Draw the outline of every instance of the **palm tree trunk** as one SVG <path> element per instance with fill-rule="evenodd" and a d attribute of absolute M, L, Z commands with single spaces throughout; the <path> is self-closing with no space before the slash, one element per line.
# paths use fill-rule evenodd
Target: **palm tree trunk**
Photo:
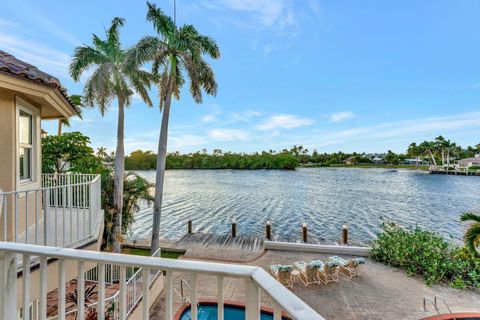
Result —
<path fill-rule="evenodd" d="M 435 158 L 431 150 L 428 150 L 429 153 L 432 159 L 433 164 L 436 166 L 437 165 L 436 162 Z"/>
<path fill-rule="evenodd" d="M 167 96 L 165 105 L 162 116 L 161 130 L 160 132 L 157 156 L 156 171 L 156 177 L 155 190 L 154 203 L 153 222 L 152 231 L 151 252 L 152 256 L 159 247 L 160 231 L 161 210 L 163 197 L 163 192 L 165 171 L 166 163 L 167 149 L 168 131 L 169 115 L 171 103 L 171 90 Z"/>
<path fill-rule="evenodd" d="M 58 137 L 59 136 L 63 135 L 62 134 L 62 119 L 58 119 L 57 130 Z"/>
<path fill-rule="evenodd" d="M 169 115 L 174 84 L 174 79 L 176 67 L 176 61 L 172 56 L 171 61 L 168 89 L 165 101 L 164 109 L 162 115 L 162 120 L 157 154 L 156 173 L 153 218 L 152 233 L 151 248 L 150 252 L 152 256 L 159 248 L 160 232 L 160 225 L 163 194 L 165 170 L 166 164 L 167 151 L 168 133 Z"/>
<path fill-rule="evenodd" d="M 118 113 L 117 136 L 117 144 L 115 158 L 114 181 L 114 198 L 113 202 L 114 210 L 112 222 L 113 224 L 112 229 L 112 235 L 113 239 L 112 243 L 113 247 L 113 252 L 120 253 L 121 249 L 122 229 L 121 230 L 122 222 L 123 194 L 124 176 L 124 102 L 124 98 L 118 97 Z"/>

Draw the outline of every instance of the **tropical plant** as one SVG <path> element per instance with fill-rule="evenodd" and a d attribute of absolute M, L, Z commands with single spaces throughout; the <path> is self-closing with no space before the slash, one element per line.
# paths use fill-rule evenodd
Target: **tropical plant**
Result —
<path fill-rule="evenodd" d="M 148 204 L 152 202 L 153 198 L 150 192 L 150 188 L 154 186 L 147 181 L 147 180 L 132 172 L 130 172 L 125 175 L 124 182 L 123 201 L 122 210 L 121 229 L 122 235 L 126 234 L 134 221 L 134 214 L 139 208 L 138 204 L 140 200 L 146 201 Z M 114 217 L 113 213 L 115 212 L 113 202 L 114 177 L 109 169 L 105 169 L 102 175 L 102 194 L 101 192 L 103 206 L 105 213 L 105 218 L 104 241 L 108 252 L 113 245 L 113 219 Z"/>
<path fill-rule="evenodd" d="M 162 112 L 162 120 L 158 148 L 156 183 L 151 248 L 152 253 L 158 249 L 159 243 L 160 222 L 167 148 L 168 125 L 172 96 L 178 99 L 180 98 L 180 90 L 185 82 L 185 75 L 189 80 L 189 89 L 194 101 L 198 103 L 202 103 L 202 88 L 208 95 L 215 95 L 217 91 L 217 84 L 212 68 L 204 58 L 204 54 L 216 60 L 221 55 L 216 43 L 212 38 L 200 34 L 193 25 L 185 25 L 177 27 L 173 19 L 165 14 L 154 4 L 147 1 L 148 11 L 146 17 L 147 21 L 151 22 L 156 32 L 156 36 L 147 36 L 141 39 L 130 53 L 131 59 L 135 61 L 134 65 L 135 69 L 148 62 L 152 63 L 152 73 L 157 76 L 156 82 L 159 92 L 160 108 Z"/>
<path fill-rule="evenodd" d="M 465 244 L 467 248 L 471 253 L 471 254 L 477 258 L 480 258 L 480 253 L 477 249 L 478 246 L 480 246 L 480 215 L 476 214 L 472 212 L 468 212 L 461 215 L 461 221 L 466 222 L 472 222 L 465 232 L 464 237 Z"/>
<path fill-rule="evenodd" d="M 93 67 L 93 73 L 86 81 L 83 94 L 85 105 L 92 107 L 97 105 L 102 115 L 107 111 L 113 100 L 117 100 L 118 109 L 117 142 L 115 158 L 114 219 L 113 224 L 113 246 L 115 252 L 120 252 L 121 224 L 123 196 L 124 156 L 124 109 L 130 105 L 135 92 L 151 107 L 152 103 L 148 95 L 148 90 L 152 79 L 151 74 L 146 71 L 134 67 L 127 60 L 127 51 L 122 48 L 120 38 L 119 30 L 125 23 L 124 19 L 116 17 L 112 21 L 111 25 L 106 31 L 105 41 L 93 33 L 93 46 L 84 45 L 76 48 L 70 67 L 70 74 L 75 81 L 79 81 L 82 74 Z"/>
<path fill-rule="evenodd" d="M 101 162 L 99 158 L 94 155 L 93 149 L 89 146 L 90 142 L 89 138 L 78 132 L 66 132 L 59 136 L 51 135 L 42 138 L 42 173 L 63 173 L 69 171 L 69 172 L 86 173 L 98 173 L 101 169 Z"/>
<path fill-rule="evenodd" d="M 423 276 L 427 284 L 431 285 L 438 282 L 443 282 L 457 288 L 480 287 L 480 259 L 474 258 L 466 248 L 459 247 L 448 242 L 439 234 L 417 228 L 409 230 L 393 224 L 385 224 L 383 230 L 372 244 L 371 248 L 372 258 L 391 266 L 402 268 L 410 275 L 419 275 Z"/>

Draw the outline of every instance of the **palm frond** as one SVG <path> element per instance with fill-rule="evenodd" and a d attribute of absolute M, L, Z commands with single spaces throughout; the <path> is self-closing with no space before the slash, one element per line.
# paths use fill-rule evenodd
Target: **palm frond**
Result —
<path fill-rule="evenodd" d="M 76 48 L 73 57 L 71 64 L 70 62 L 69 71 L 71 76 L 75 81 L 79 81 L 81 74 L 90 67 L 104 63 L 108 62 L 108 58 L 101 53 L 97 50 L 89 46 L 81 46 Z"/>
<path fill-rule="evenodd" d="M 107 38 L 107 42 L 110 48 L 120 48 L 120 36 L 119 29 L 124 26 L 125 22 L 125 19 L 118 17 L 116 17 L 112 19 L 111 25 L 107 31 L 106 34 Z"/>
<path fill-rule="evenodd" d="M 148 11 L 146 17 L 147 21 L 152 22 L 154 27 L 158 34 L 163 35 L 166 39 L 172 37 L 175 32 L 175 25 L 173 20 L 169 16 L 165 15 L 161 9 L 157 7 L 154 3 L 147 2 Z"/>
<path fill-rule="evenodd" d="M 465 244 L 466 246 L 469 250 L 475 257 L 480 258 L 480 254 L 477 250 L 477 247 L 480 243 L 480 223 L 474 223 L 469 227 L 465 233 L 464 238 Z"/>
<path fill-rule="evenodd" d="M 461 221 L 471 221 L 480 223 L 480 215 L 476 214 L 472 212 L 465 212 L 467 213 L 463 213 L 460 218 Z"/>

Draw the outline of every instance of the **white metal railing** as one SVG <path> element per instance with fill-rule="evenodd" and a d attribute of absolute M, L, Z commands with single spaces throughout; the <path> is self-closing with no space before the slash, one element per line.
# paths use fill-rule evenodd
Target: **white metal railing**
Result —
<path fill-rule="evenodd" d="M 18 191 L 0 192 L 0 237 L 2 241 L 41 245 L 60 246 L 68 246 L 74 243 L 91 237 L 94 233 L 98 215 L 101 209 L 101 186 L 100 175 L 84 174 L 43 174 L 42 179 L 42 184 L 40 188 Z"/>
<path fill-rule="evenodd" d="M 273 302 L 274 320 L 281 319 L 282 310 L 288 313 L 291 318 L 299 320 L 323 320 L 320 315 L 261 268 L 252 266 L 149 257 L 118 254 L 16 243 L 0 242 L 0 301 L 0 319 L 16 319 L 17 306 L 17 291 L 22 293 L 19 305 L 23 306 L 24 310 L 28 310 L 30 303 L 30 288 L 39 288 L 39 305 L 40 319 L 46 319 L 47 295 L 47 278 L 52 277 L 58 278 L 58 297 L 65 297 L 66 271 L 66 264 L 76 263 L 78 267 L 78 303 L 79 308 L 77 320 L 85 320 L 84 294 L 85 282 L 85 263 L 97 263 L 99 268 L 98 297 L 97 311 L 98 319 L 104 319 L 106 309 L 105 298 L 105 283 L 102 270 L 106 264 L 120 265 L 120 282 L 118 298 L 118 319 L 126 320 L 128 305 L 127 300 L 126 267 L 142 268 L 143 276 L 140 283 L 135 282 L 141 289 L 143 298 L 142 319 L 149 319 L 149 302 L 151 298 L 149 291 L 149 271 L 165 271 L 164 287 L 165 295 L 165 319 L 172 319 L 173 313 L 173 300 L 172 273 L 188 274 L 191 280 L 192 291 L 190 301 L 197 301 L 198 296 L 197 277 L 201 274 L 216 276 L 218 287 L 218 319 L 224 320 L 224 278 L 237 278 L 245 280 L 245 291 L 246 319 L 260 319 L 260 301 L 261 293 L 270 297 Z M 33 259 L 39 259 L 39 276 L 30 277 L 30 264 Z M 52 269 L 58 274 L 47 273 L 47 259 L 56 259 L 59 268 Z M 65 319 L 65 299 L 58 299 L 58 311 L 59 319 Z M 23 267 L 22 274 L 22 280 L 18 284 L 22 289 L 17 288 L 17 259 L 21 259 Z M 198 320 L 198 307 L 194 302 L 191 306 L 191 319 Z M 30 283 L 34 278 L 38 283 Z"/>

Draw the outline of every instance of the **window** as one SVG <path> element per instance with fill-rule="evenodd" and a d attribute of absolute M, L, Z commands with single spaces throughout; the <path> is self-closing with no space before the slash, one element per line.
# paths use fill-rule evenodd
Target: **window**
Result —
<path fill-rule="evenodd" d="M 21 182 L 26 181 L 32 180 L 32 167 L 33 145 L 33 119 L 32 115 L 23 110 L 19 110 L 19 132 L 18 136 L 19 148 L 18 152 L 19 162 L 19 178 Z"/>

